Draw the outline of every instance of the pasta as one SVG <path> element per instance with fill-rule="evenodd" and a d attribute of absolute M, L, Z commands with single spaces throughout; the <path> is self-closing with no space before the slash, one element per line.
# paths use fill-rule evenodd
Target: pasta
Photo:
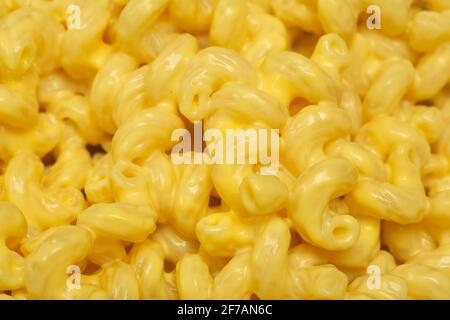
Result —
<path fill-rule="evenodd" d="M 0 299 L 134 299 L 326 299 L 349 300 L 372 299 L 450 299 L 450 1 L 442 0 L 58 0 L 14 1 L 0 1 Z"/>

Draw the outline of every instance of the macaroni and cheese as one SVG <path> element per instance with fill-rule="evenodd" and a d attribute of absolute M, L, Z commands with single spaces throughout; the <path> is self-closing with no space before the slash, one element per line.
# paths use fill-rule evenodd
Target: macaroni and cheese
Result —
<path fill-rule="evenodd" d="M 0 1 L 0 299 L 450 299 L 450 0 L 6 0 Z"/>

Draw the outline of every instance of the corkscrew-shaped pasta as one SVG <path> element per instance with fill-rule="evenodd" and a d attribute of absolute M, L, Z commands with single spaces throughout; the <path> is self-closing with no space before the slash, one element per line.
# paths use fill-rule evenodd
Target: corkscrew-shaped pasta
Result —
<path fill-rule="evenodd" d="M 11 130 L 6 127 L 2 127 L 3 130 L 0 131 L 0 158 L 4 161 L 8 161 L 14 157 L 20 151 L 34 152 L 37 156 L 42 157 L 49 152 L 54 149 L 60 140 L 63 133 L 63 125 L 53 114 L 42 113 L 38 115 L 36 124 L 24 130 Z"/>
<path fill-rule="evenodd" d="M 271 299 L 294 299 L 335 298 L 344 295 L 347 281 L 345 275 L 332 266 L 326 264 L 326 261 L 317 254 L 304 250 L 302 245 L 294 248 L 288 252 L 290 236 L 289 228 L 286 222 L 279 218 L 269 217 L 261 221 L 259 227 L 254 229 L 244 223 L 238 221 L 236 216 L 230 220 L 230 213 L 224 213 L 217 216 L 213 215 L 204 219 L 199 225 L 198 230 L 202 245 L 211 253 L 233 257 L 219 273 L 212 277 L 207 266 L 200 256 L 187 255 L 177 267 L 177 280 L 182 283 L 178 285 L 180 296 L 189 299 L 215 298 L 224 299 L 249 299 L 252 293 L 262 298 Z M 201 271 L 191 277 L 187 277 L 187 271 L 195 268 Z M 239 235 L 244 235 L 248 239 L 247 243 L 237 243 Z M 230 279 L 226 283 L 222 283 L 222 279 Z M 241 285 L 237 286 L 235 281 L 240 281 Z M 236 275 L 230 278 L 230 273 Z"/>
<path fill-rule="evenodd" d="M 145 109 L 136 113 L 126 122 L 120 127 L 114 136 L 112 143 L 112 155 L 114 162 L 121 161 L 139 162 L 139 160 L 144 160 L 149 156 L 157 149 L 168 150 L 175 143 L 171 141 L 171 134 L 176 129 L 184 127 L 183 123 L 175 114 L 163 107 L 159 108 Z"/>
<path fill-rule="evenodd" d="M 87 175 L 87 173 L 91 167 L 91 161 L 89 153 L 85 148 L 86 143 L 78 134 L 78 133 L 74 128 L 69 125 L 66 125 L 61 140 L 55 150 L 55 155 L 56 161 L 47 171 L 43 179 L 43 185 L 50 188 L 61 188 L 72 187 L 79 190 L 83 189 Z"/>
<path fill-rule="evenodd" d="M 181 78 L 185 71 L 191 58 L 197 53 L 198 45 L 196 38 L 190 35 L 184 34 L 176 38 L 172 44 L 168 45 L 154 61 L 149 66 L 145 80 L 145 98 L 147 99 L 147 103 L 153 104 L 165 99 L 173 99 L 178 102 L 178 95 L 181 88 L 180 85 Z"/>
<path fill-rule="evenodd" d="M 13 290 L 20 289 L 24 284 L 24 274 L 25 262 L 22 256 L 13 250 L 19 245 L 19 244 L 22 239 L 26 237 L 27 229 L 27 224 L 21 212 L 16 207 L 9 203 L 5 202 L 1 202 L 0 205 L 0 242 L 0 261 L 2 273 L 0 279 L 0 290 Z"/>
<path fill-rule="evenodd" d="M 53 71 L 58 65 L 58 58 L 63 29 L 53 17 L 47 13 L 38 10 L 27 8 L 22 8 L 7 15 L 0 23 L 0 41 L 2 45 L 0 51 L 0 63 L 2 71 L 0 73 L 0 123 L 16 129 L 27 130 L 36 125 L 38 121 L 39 106 L 37 101 L 36 92 L 38 84 L 39 74 L 45 74 Z M 49 27 L 49 31 L 44 37 L 39 30 Z"/>
<path fill-rule="evenodd" d="M 289 212 L 292 220 L 297 231 L 308 241 L 320 247 L 332 250 L 338 250 L 347 249 L 355 243 L 359 236 L 359 225 L 356 219 L 348 215 L 340 215 L 329 208 L 329 201 L 345 195 L 353 189 L 357 181 L 358 176 L 358 172 L 353 164 L 347 160 L 339 159 L 328 159 L 320 162 L 313 166 L 302 174 L 291 196 Z"/>
<path fill-rule="evenodd" d="M 32 242 L 26 244 L 26 249 L 29 253 L 25 260 L 25 285 L 31 298 L 36 297 L 41 297 L 47 299 L 69 299 L 71 290 L 67 288 L 66 284 L 68 279 L 67 268 L 72 265 L 81 262 L 88 254 L 93 242 L 91 233 L 85 229 L 74 226 L 60 226 L 48 230 L 44 233 L 42 233 Z M 53 258 L 48 260 L 49 255 Z"/>
<path fill-rule="evenodd" d="M 266 298 L 309 299 L 330 299 L 342 297 L 344 295 L 347 282 L 345 275 L 333 266 L 328 264 L 319 257 L 312 257 L 307 253 L 303 252 L 301 245 L 292 249 L 289 252 L 289 245 L 290 235 L 288 225 L 282 220 L 278 218 L 273 218 L 266 223 L 257 239 L 254 251 L 252 257 L 252 263 L 256 288 L 255 292 L 258 297 Z M 284 270 L 282 273 L 275 270 Z"/>
<path fill-rule="evenodd" d="M 243 57 L 231 50 L 217 47 L 212 47 L 201 51 L 192 58 L 181 80 L 179 98 L 179 104 L 180 112 L 187 118 L 192 121 L 197 121 L 203 119 L 209 115 L 210 111 L 209 105 L 210 97 L 225 83 L 230 82 L 246 84 L 253 87 L 257 85 L 257 76 L 256 72 Z"/>
<path fill-rule="evenodd" d="M 6 192 L 8 200 L 15 205 L 21 210 L 28 222 L 31 234 L 45 229 L 51 227 L 69 223 L 74 221 L 83 208 L 84 204 L 84 198 L 80 190 L 69 186 L 65 187 L 46 187 L 42 185 L 42 180 L 44 172 L 44 166 L 38 156 L 31 152 L 25 151 L 17 154 L 9 163 L 5 175 Z"/>
<path fill-rule="evenodd" d="M 304 98 L 309 102 L 314 104 L 323 101 L 338 102 L 339 98 L 339 93 L 337 90 L 336 85 L 327 73 L 320 68 L 315 62 L 299 54 L 291 52 L 285 51 L 269 56 L 261 67 L 263 72 L 263 90 L 271 94 L 281 102 L 285 106 L 289 106 L 295 98 Z"/>
<path fill-rule="evenodd" d="M 86 84 L 79 84 L 62 72 L 58 72 L 41 79 L 38 94 L 39 103 L 44 107 L 47 112 L 56 116 L 56 118 L 69 124 L 75 128 L 77 132 L 85 142 L 93 145 L 105 143 L 108 138 L 94 116 L 95 112 L 88 98 L 83 95 L 87 91 Z"/>
<path fill-rule="evenodd" d="M 337 140 L 348 138 L 351 130 L 349 118 L 345 112 L 334 105 L 321 105 L 317 106 L 309 106 L 303 109 L 291 119 L 283 131 L 283 141 L 285 144 L 285 156 L 290 169 L 294 174 L 298 175 L 304 172 L 308 168 L 327 157 L 326 153 L 325 146 Z"/>
<path fill-rule="evenodd" d="M 147 241 L 133 247 L 133 249 L 130 254 L 130 262 L 134 269 L 139 280 L 140 286 L 140 291 L 143 299 L 173 299 L 177 297 L 176 287 L 173 274 L 165 273 L 164 268 L 164 261 L 165 259 L 164 252 L 159 243 L 148 239 Z"/>
<path fill-rule="evenodd" d="M 281 180 L 274 175 L 264 175 L 264 167 L 259 173 L 254 164 L 248 163 L 234 165 L 220 164 L 214 165 L 212 171 L 212 177 L 214 185 L 218 193 L 232 208 L 238 212 L 254 214 L 265 214 L 275 212 L 283 207 L 287 198 L 287 188 Z M 217 129 L 226 134 L 226 127 L 239 126 L 244 129 L 263 128 L 269 129 L 282 127 L 287 118 L 286 110 L 276 101 L 262 91 L 251 89 L 245 86 L 229 84 L 225 86 L 213 95 L 210 106 L 214 113 L 205 121 L 205 129 Z M 251 143 L 267 144 L 275 151 L 277 147 L 271 133 L 264 137 L 248 137 Z M 229 146 L 223 157 L 228 157 L 230 149 L 237 158 L 240 149 L 238 143 L 232 142 L 233 146 Z M 212 153 L 221 152 L 220 143 L 228 145 L 228 141 L 211 141 Z M 241 103 L 247 106 L 248 110 L 240 108 Z M 257 138 L 256 142 L 250 140 Z M 263 164 L 259 158 L 259 163 Z M 267 168 L 269 173 L 271 168 Z M 270 186 L 271 190 L 266 189 Z"/>
<path fill-rule="evenodd" d="M 429 210 L 429 203 L 421 179 L 421 168 L 430 156 L 429 146 L 425 138 L 411 127 L 387 116 L 383 116 L 375 119 L 362 128 L 360 134 L 357 139 L 363 143 L 370 140 L 377 145 L 376 150 L 383 158 L 387 157 L 387 164 L 394 174 L 390 177 L 390 183 L 380 182 L 369 179 L 360 181 L 351 194 L 351 202 L 357 210 L 362 210 L 367 214 L 380 218 L 399 223 L 410 223 L 420 221 Z M 380 126 L 387 129 L 383 132 L 374 128 Z"/>
<path fill-rule="evenodd" d="M 124 87 L 128 80 L 132 78 L 134 74 L 140 72 L 137 68 L 138 62 L 130 56 L 123 54 L 113 54 L 106 62 L 104 66 L 100 69 L 95 78 L 92 89 L 90 100 L 92 107 L 94 118 L 97 124 L 105 131 L 112 134 L 116 131 L 118 125 L 114 119 L 114 111 L 119 104 L 120 95 L 127 92 Z M 139 102 L 139 97 L 142 97 L 143 82 L 142 80 L 136 83 L 136 81 L 132 82 L 128 86 L 134 94 L 133 100 Z"/>
<path fill-rule="evenodd" d="M 0 299 L 103 299 L 126 300 L 149 299 L 446 299 L 450 300 L 450 5 L 446 0 L 9 0 L 0 1 Z"/>
<path fill-rule="evenodd" d="M 197 33 L 206 32 L 209 30 L 215 6 L 217 0 L 196 0 L 192 1 L 188 0 L 171 0 L 168 11 L 173 23 L 183 30 L 185 30 L 190 33 Z"/>
<path fill-rule="evenodd" d="M 259 67 L 264 60 L 269 54 L 282 51 L 286 49 L 288 44 L 288 36 L 286 28 L 279 19 L 262 11 L 260 5 L 248 3 L 244 1 L 229 1 L 219 0 L 216 5 L 214 14 L 211 23 L 211 28 L 209 34 L 209 39 L 211 44 L 236 50 L 241 52 L 244 57 L 256 67 Z M 222 28 L 224 24 L 234 26 L 231 28 Z M 226 16 L 222 12 L 227 12 Z"/>
<path fill-rule="evenodd" d="M 79 15 L 78 20 L 79 26 L 75 26 L 68 29 L 63 35 L 61 51 L 61 63 L 64 69 L 69 75 L 75 79 L 91 79 L 104 64 L 111 53 L 111 46 L 104 42 L 103 35 L 106 29 L 110 15 L 111 14 L 105 1 L 99 1 L 77 0 L 71 4 L 76 7 Z"/>
<path fill-rule="evenodd" d="M 117 25 L 118 40 L 121 47 L 127 52 L 147 62 L 151 61 L 151 56 L 149 56 L 149 52 L 151 52 L 151 41 L 148 40 L 149 32 L 156 23 L 158 19 L 168 6 L 169 2 L 168 0 L 146 1 L 132 0 L 127 3 L 120 15 Z"/>

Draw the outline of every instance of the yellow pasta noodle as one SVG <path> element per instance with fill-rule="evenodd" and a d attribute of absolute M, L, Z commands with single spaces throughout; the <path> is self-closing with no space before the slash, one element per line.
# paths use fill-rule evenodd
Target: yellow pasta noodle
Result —
<path fill-rule="evenodd" d="M 1 0 L 0 5 L 0 300 L 265 300 L 269 299 L 304 300 L 450 300 L 450 2 L 446 0 Z"/>

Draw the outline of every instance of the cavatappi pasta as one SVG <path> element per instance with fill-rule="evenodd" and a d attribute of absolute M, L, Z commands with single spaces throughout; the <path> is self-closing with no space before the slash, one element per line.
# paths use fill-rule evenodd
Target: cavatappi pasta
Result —
<path fill-rule="evenodd" d="M 1 0 L 0 7 L 0 299 L 450 299 L 450 0 Z M 259 138 L 254 154 L 235 141 L 228 143 L 229 130 L 276 132 L 275 136 Z M 183 163 L 174 162 L 172 155 L 179 146 L 173 132 L 183 132 L 200 141 L 200 147 L 183 151 Z M 268 163 L 257 157 L 265 148 L 271 155 L 278 153 L 277 170 L 268 172 Z M 243 162 L 214 162 L 222 144 L 226 155 L 243 156 Z M 255 142 L 251 135 L 245 135 L 244 146 Z M 197 126 L 204 128 L 198 137 Z"/>

